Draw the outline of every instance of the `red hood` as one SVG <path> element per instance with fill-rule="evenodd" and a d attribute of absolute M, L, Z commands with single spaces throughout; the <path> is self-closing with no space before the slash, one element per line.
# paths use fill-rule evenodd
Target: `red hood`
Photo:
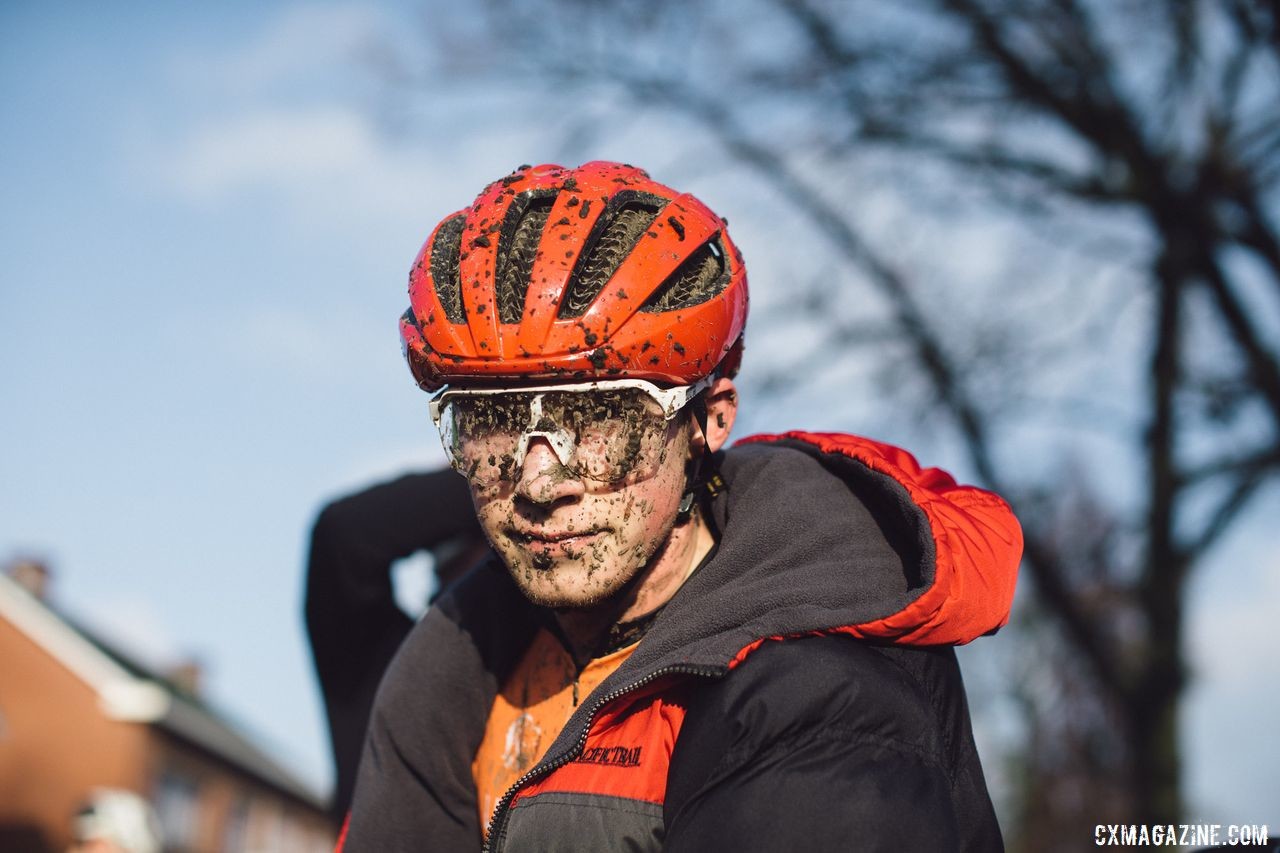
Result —
<path fill-rule="evenodd" d="M 833 632 L 905 645 L 960 645 L 1001 627 L 1008 619 L 1022 547 L 1021 530 L 1005 501 L 989 491 L 959 485 L 939 469 L 922 469 L 911 455 L 895 447 L 850 435 L 792 432 L 781 435 L 748 437 L 720 456 L 720 470 L 727 487 L 710 502 L 710 516 L 720 534 L 715 552 L 686 582 L 666 606 L 629 660 L 609 679 L 606 688 L 675 664 L 715 668 L 735 666 L 764 641 Z"/>
<path fill-rule="evenodd" d="M 849 461 L 881 476 L 878 490 L 860 490 L 864 500 L 878 492 L 886 500 L 894 500 L 894 485 L 901 489 L 923 521 L 932 547 L 921 549 L 920 559 L 933 563 L 920 565 L 920 584 L 912 599 L 902 608 L 870 620 L 818 630 L 913 645 L 962 644 L 1001 628 L 1008 621 L 1022 549 L 1021 529 L 1008 504 L 996 494 L 976 487 L 960 485 L 946 472 L 937 468 L 922 468 L 911 454 L 894 446 L 853 435 L 794 431 L 779 435 L 756 435 L 741 440 L 737 445 L 768 444 L 798 448 L 816 457 L 831 471 L 851 480 Z"/>

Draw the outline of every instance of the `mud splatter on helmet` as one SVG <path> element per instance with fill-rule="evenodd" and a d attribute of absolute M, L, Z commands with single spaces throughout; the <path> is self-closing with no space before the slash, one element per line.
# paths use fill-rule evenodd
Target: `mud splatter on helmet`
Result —
<path fill-rule="evenodd" d="M 535 381 L 576 381 L 628 377 L 675 385 L 687 385 L 716 371 L 731 376 L 737 370 L 748 303 L 747 279 L 741 256 L 727 234 L 725 222 L 691 195 L 682 194 L 651 180 L 645 171 L 625 165 L 596 160 L 573 170 L 551 165 L 524 167 L 486 187 L 471 206 L 442 220 L 417 255 L 409 280 L 410 307 L 400 322 L 405 355 L 420 387 L 431 392 L 447 384 L 517 379 Z"/>

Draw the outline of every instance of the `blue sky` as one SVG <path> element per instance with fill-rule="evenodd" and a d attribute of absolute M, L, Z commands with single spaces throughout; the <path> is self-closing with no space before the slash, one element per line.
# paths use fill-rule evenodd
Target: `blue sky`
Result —
<path fill-rule="evenodd" d="M 501 94 L 468 99 L 440 90 L 410 104 L 378 84 L 369 59 L 382 39 L 413 45 L 424 19 L 404 4 L 7 4 L 0 7 L 6 46 L 0 58 L 0 376 L 0 557 L 34 553 L 54 563 L 56 600 L 158 662 L 196 654 L 208 667 L 210 696 L 318 785 L 328 784 L 327 743 L 299 615 L 308 523 L 323 499 L 410 467 L 443 462 L 424 404 L 400 361 L 395 321 L 404 307 L 407 267 L 433 224 L 518 163 L 566 159 L 621 159 L 646 165 L 659 180 L 692 189 L 729 217 L 752 269 L 756 338 L 745 367 L 767 356 L 771 332 L 759 319 L 785 297 L 785 263 L 767 225 L 748 214 L 752 183 L 724 168 L 679 160 L 672 139 L 685 130 L 674 120 L 630 127 L 587 151 L 544 120 L 555 93 L 519 108 L 519 121 L 503 121 Z M 1280 575 L 1274 544 L 1255 533 L 1227 540 L 1192 592 L 1189 637 L 1198 680 L 1186 709 L 1187 788 L 1205 820 L 1275 822 L 1280 759 L 1273 723 L 1280 669 L 1273 651 Z M 889 420 L 870 407 L 833 407 L 828 400 L 800 398 L 793 406 L 754 410 L 743 431 L 803 426 L 855 429 L 910 444 L 911 435 L 883 435 Z M 1256 507 L 1248 531 L 1280 512 L 1275 494 Z M 963 463 L 942 444 L 928 461 L 964 472 Z"/>

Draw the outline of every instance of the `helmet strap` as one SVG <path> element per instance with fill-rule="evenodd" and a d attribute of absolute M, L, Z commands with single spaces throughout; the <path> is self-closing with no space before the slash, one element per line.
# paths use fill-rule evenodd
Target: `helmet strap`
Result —
<path fill-rule="evenodd" d="M 703 485 L 701 477 L 704 461 L 712 455 L 705 445 L 702 453 L 693 460 L 688 468 L 685 490 L 678 508 L 677 520 L 682 523 L 689 518 L 694 506 L 699 488 Z M 705 442 L 707 433 L 708 415 L 705 390 L 689 403 L 693 416 L 701 431 Z"/>

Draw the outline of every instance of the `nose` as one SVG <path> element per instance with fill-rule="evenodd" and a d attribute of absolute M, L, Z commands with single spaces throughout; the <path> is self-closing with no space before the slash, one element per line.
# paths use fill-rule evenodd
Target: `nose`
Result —
<path fill-rule="evenodd" d="M 585 491 L 584 484 L 573 472 L 562 464 L 550 444 L 544 437 L 535 436 L 530 438 L 516 486 L 517 494 L 536 504 L 551 505 L 563 499 L 581 496 Z"/>

